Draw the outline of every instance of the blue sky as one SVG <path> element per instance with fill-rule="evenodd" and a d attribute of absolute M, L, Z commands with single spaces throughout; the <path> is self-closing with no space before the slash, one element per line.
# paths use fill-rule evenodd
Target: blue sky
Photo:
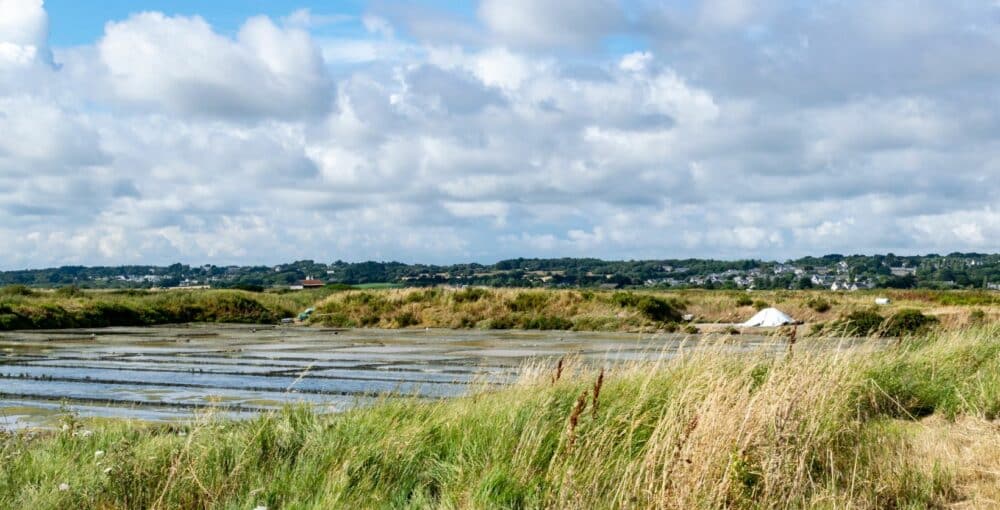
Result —
<path fill-rule="evenodd" d="M 159 1 L 105 0 L 101 2 L 83 2 L 76 0 L 48 0 L 45 5 L 48 12 L 51 31 L 50 42 L 55 46 L 73 46 L 93 43 L 103 35 L 105 24 L 110 20 L 123 20 L 133 13 L 148 11 L 162 12 L 168 15 L 201 16 L 221 33 L 234 34 L 249 17 L 259 15 L 280 18 L 299 8 L 309 9 L 319 14 L 328 13 L 354 17 L 354 21 L 338 24 L 337 28 L 349 33 L 361 34 L 364 30 L 360 23 L 360 18 L 366 8 L 363 1 L 305 2 L 292 4 L 270 0 L 179 0 Z"/>
<path fill-rule="evenodd" d="M 489 261 L 520 256 L 779 258 L 826 253 L 1000 251 L 1000 52 L 1000 4 L 896 0 L 802 2 L 797 0 L 575 0 L 502 0 L 401 2 L 135 1 L 0 0 L 0 246 L 0 269 L 72 264 L 172 263 L 267 264 L 296 259 L 432 262 Z"/>

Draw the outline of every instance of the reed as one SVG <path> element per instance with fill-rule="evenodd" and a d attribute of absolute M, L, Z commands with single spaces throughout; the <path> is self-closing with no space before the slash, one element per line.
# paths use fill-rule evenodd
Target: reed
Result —
<path fill-rule="evenodd" d="M 23 508 L 427 508 L 917 508 L 957 506 L 995 508 L 1000 477 L 1000 328 L 990 326 L 916 336 L 898 345 L 874 342 L 829 351 L 813 344 L 834 339 L 800 338 L 793 358 L 769 349 L 737 355 L 721 348 L 686 351 L 671 359 L 612 366 L 604 372 L 577 359 L 565 360 L 560 378 L 553 382 L 551 365 L 531 367 L 515 385 L 499 390 L 480 390 L 467 397 L 435 402 L 393 398 L 337 415 L 319 415 L 297 406 L 240 423 L 207 416 L 187 426 L 70 420 L 66 430 L 44 433 L 13 433 L 0 438 L 0 508 Z"/>

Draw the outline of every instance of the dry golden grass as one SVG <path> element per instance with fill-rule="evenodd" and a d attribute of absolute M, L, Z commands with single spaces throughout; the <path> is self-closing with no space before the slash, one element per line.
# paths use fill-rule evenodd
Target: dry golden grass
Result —
<path fill-rule="evenodd" d="M 910 425 L 913 448 L 912 461 L 920 466 L 923 471 L 944 470 L 952 475 L 953 501 L 947 506 L 957 509 L 1000 509 L 1000 421 L 965 415 L 951 422 L 938 416 L 933 416 Z"/>

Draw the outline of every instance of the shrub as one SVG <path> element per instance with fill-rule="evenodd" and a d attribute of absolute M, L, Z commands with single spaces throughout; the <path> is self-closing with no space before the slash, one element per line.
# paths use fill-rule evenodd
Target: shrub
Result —
<path fill-rule="evenodd" d="M 431 288 L 426 290 L 411 292 L 407 294 L 404 300 L 405 303 L 433 302 L 442 292 L 438 289 Z"/>
<path fill-rule="evenodd" d="M 536 312 L 542 310 L 547 304 L 549 299 L 549 295 L 543 292 L 522 292 L 517 294 L 513 301 L 508 303 L 509 309 L 514 312 Z"/>
<path fill-rule="evenodd" d="M 639 301 L 639 297 L 630 292 L 615 292 L 610 299 L 611 303 L 615 304 L 623 308 L 636 306 Z"/>
<path fill-rule="evenodd" d="M 26 286 L 18 284 L 19 285 L 11 285 L 0 287 L 0 295 L 9 296 L 32 296 L 36 294 L 33 290 Z"/>
<path fill-rule="evenodd" d="M 682 318 L 682 314 L 675 308 L 675 304 L 663 299 L 651 296 L 644 296 L 638 300 L 636 307 L 642 315 L 651 320 L 659 322 L 679 322 Z"/>
<path fill-rule="evenodd" d="M 209 322 L 260 323 L 276 322 L 280 317 L 276 316 L 262 304 L 249 296 L 239 292 L 221 292 L 208 295 L 204 295 L 198 304 L 203 311 L 203 317 L 198 319 Z"/>
<path fill-rule="evenodd" d="M 925 315 L 918 310 L 914 309 L 902 309 L 890 317 L 885 323 L 882 329 L 883 336 L 898 337 L 909 335 L 918 334 L 924 332 L 939 321 L 936 317 Z"/>
<path fill-rule="evenodd" d="M 759 311 L 769 307 L 771 305 L 765 301 L 761 300 L 757 300 L 753 302 L 753 304 L 754 308 Z"/>
<path fill-rule="evenodd" d="M 338 327 L 355 327 L 356 324 L 347 314 L 340 312 L 330 313 L 325 315 L 320 319 L 323 324 L 327 326 Z"/>
<path fill-rule="evenodd" d="M 750 306 L 753 304 L 753 300 L 750 296 L 746 295 L 740 295 L 736 300 L 736 307 L 743 307 Z"/>
<path fill-rule="evenodd" d="M 341 283 L 327 283 L 323 288 L 324 290 L 333 291 L 340 291 L 355 290 L 356 288 L 352 285 Z"/>
<path fill-rule="evenodd" d="M 689 325 L 684 326 L 683 331 L 688 334 L 699 334 L 700 330 L 695 326 L 691 324 L 687 324 Z"/>
<path fill-rule="evenodd" d="M 404 328 L 415 325 L 419 324 L 419 320 L 417 316 L 411 312 L 407 311 L 399 314 L 395 317 L 394 322 L 396 327 L 400 328 Z"/>
<path fill-rule="evenodd" d="M 483 329 L 491 329 L 498 330 L 513 329 L 515 326 L 514 318 L 510 315 L 503 315 L 496 317 L 486 319 L 477 323 L 477 326 Z"/>
<path fill-rule="evenodd" d="M 479 288 L 468 288 L 453 293 L 452 296 L 453 301 L 457 303 L 476 302 L 485 297 L 490 293 L 485 289 Z"/>
<path fill-rule="evenodd" d="M 236 290 L 240 290 L 248 292 L 252 292 L 257 293 L 264 292 L 265 288 L 261 285 L 255 284 L 238 284 L 230 288 Z"/>
<path fill-rule="evenodd" d="M 71 285 L 57 289 L 54 294 L 60 297 L 78 297 L 84 294 L 82 290 L 76 286 Z"/>
<path fill-rule="evenodd" d="M 31 328 L 32 323 L 19 315 L 11 313 L 0 313 L 0 331 Z"/>
<path fill-rule="evenodd" d="M 661 329 L 668 333 L 674 333 L 680 330 L 680 325 L 675 322 L 669 322 L 663 324 Z"/>
<path fill-rule="evenodd" d="M 845 334 L 856 336 L 867 336 L 878 330 L 882 325 L 885 319 L 874 310 L 869 309 L 867 310 L 859 310 L 852 312 L 840 320 L 837 325 L 842 328 Z"/>
<path fill-rule="evenodd" d="M 986 316 L 985 312 L 981 309 L 975 309 L 970 312 L 969 317 L 969 323 L 974 325 L 978 325 L 986 323 Z"/>
<path fill-rule="evenodd" d="M 815 311 L 820 313 L 824 313 L 830 310 L 832 306 L 828 300 L 821 298 L 811 298 L 806 303 L 808 307 Z"/>

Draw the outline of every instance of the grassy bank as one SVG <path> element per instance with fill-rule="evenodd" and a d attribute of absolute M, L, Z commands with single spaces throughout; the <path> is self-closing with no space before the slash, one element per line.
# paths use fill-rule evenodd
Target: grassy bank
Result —
<path fill-rule="evenodd" d="M 1000 293 L 944 291 L 906 291 L 839 293 L 819 291 L 768 291 L 756 292 L 720 291 L 620 291 L 513 289 L 341 289 L 331 288 L 294 292 L 252 292 L 235 290 L 147 291 L 44 291 L 3 287 L 0 291 L 0 330 L 75 327 L 136 326 L 186 322 L 276 323 L 283 317 L 293 317 L 310 306 L 317 309 L 310 323 L 327 326 L 396 328 L 411 327 L 504 329 L 555 329 L 587 331 L 645 331 L 678 329 L 681 316 L 689 313 L 697 323 L 742 323 L 761 308 L 775 305 L 799 321 L 828 324 L 859 310 L 872 309 L 876 296 L 889 296 L 893 302 L 876 310 L 884 320 L 903 309 L 915 309 L 933 316 L 946 328 L 959 328 L 1000 319 Z"/>
<path fill-rule="evenodd" d="M 972 508 L 989 508 L 1000 502 L 1000 329 L 989 327 L 914 338 L 888 348 L 862 347 L 835 353 L 809 350 L 805 339 L 788 355 L 696 353 L 663 362 L 619 367 L 601 375 L 570 361 L 560 369 L 539 366 L 514 387 L 443 402 L 394 401 L 334 416 L 317 416 L 299 408 L 241 423 L 208 420 L 191 426 L 143 426 L 117 422 L 99 425 L 68 421 L 66 430 L 49 435 L 4 437 L 0 449 L 0 506 L 7 508 L 328 508 L 935 508 L 960 503 Z"/>
<path fill-rule="evenodd" d="M 221 322 L 266 324 L 279 322 L 282 317 L 291 317 L 329 293 L 321 290 L 292 293 L 261 293 L 233 290 L 151 291 L 99 291 L 47 292 L 15 289 L 0 293 L 0 330 L 25 329 L 45 329 L 120 326 L 145 326 L 161 324 L 196 322 Z"/>
<path fill-rule="evenodd" d="M 870 311 L 885 320 L 904 310 L 916 310 L 934 316 L 941 327 L 959 328 L 1000 319 L 1000 305 L 992 302 L 993 294 L 934 291 L 908 291 L 839 293 L 819 291 L 773 291 L 755 292 L 717 291 L 613 291 L 494 289 L 473 288 L 457 290 L 435 288 L 373 291 L 346 291 L 333 294 L 317 303 L 313 322 L 329 326 L 398 328 L 406 327 L 508 329 L 569 329 L 583 331 L 635 331 L 668 330 L 679 327 L 680 316 L 689 314 L 696 323 L 736 323 L 746 321 L 759 309 L 770 306 L 778 307 L 798 320 L 814 324 L 825 323 L 831 325 L 857 311 Z M 892 303 L 872 311 L 876 296 L 889 296 Z"/>

